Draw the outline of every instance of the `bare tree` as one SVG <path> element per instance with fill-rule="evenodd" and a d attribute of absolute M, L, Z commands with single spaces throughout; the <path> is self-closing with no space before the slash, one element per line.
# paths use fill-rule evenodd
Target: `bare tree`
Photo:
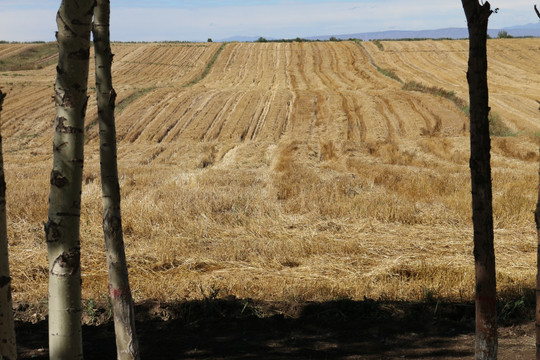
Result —
<path fill-rule="evenodd" d="M 93 33 L 95 54 L 96 82 L 98 105 L 102 191 L 103 213 L 103 226 L 109 275 L 109 291 L 113 309 L 117 350 L 117 359 L 122 360 L 140 359 L 139 348 L 135 328 L 134 307 L 129 284 L 122 229 L 120 201 L 120 191 L 117 166 L 117 154 L 115 120 L 114 114 L 116 94 L 113 88 L 111 70 L 113 55 L 111 51 L 109 23 L 110 15 L 110 0 L 97 0 L 94 15 Z"/>
<path fill-rule="evenodd" d="M 11 280 L 9 268 L 8 243 L 7 232 L 6 209 L 6 196 L 5 198 L 6 188 L 2 151 L 2 139 L 0 135 L 0 359 L 13 360 L 17 358 L 15 333 L 14 328 L 14 322 L 11 293 Z M 0 90 L 0 113 L 2 109 L 2 106 L 5 95 Z"/>
<path fill-rule="evenodd" d="M 488 20 L 492 12 L 489 1 L 481 4 L 476 0 L 461 0 L 466 15 L 469 32 L 469 56 L 467 78 L 469 86 L 470 108 L 470 132 L 471 154 L 470 162 L 472 191 L 472 202 L 474 237 L 475 278 L 476 282 L 476 319 L 475 360 L 497 359 L 497 334 L 496 289 L 494 243 L 492 204 L 492 190 L 490 160 L 489 109 L 489 98 L 487 80 L 487 32 Z"/>
<path fill-rule="evenodd" d="M 83 359 L 81 327 L 81 313 L 80 230 L 80 220 L 84 135 L 84 122 L 87 103 L 87 86 L 88 80 L 91 22 L 95 0 L 85 0 L 73 1 L 63 0 L 57 14 L 57 37 L 59 52 L 55 90 L 56 117 L 54 126 L 53 167 L 50 178 L 50 191 L 48 221 L 45 225 L 49 262 L 49 351 L 50 359 Z"/>

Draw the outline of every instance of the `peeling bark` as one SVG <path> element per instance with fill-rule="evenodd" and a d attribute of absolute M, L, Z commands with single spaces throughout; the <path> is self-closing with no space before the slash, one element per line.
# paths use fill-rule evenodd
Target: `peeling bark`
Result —
<path fill-rule="evenodd" d="M 6 202 L 5 198 L 6 188 L 2 150 L 2 139 L 0 135 L 0 359 L 17 359 L 15 331 L 14 330 L 14 320 L 12 307 L 11 288 L 11 282 L 9 266 L 7 228 L 6 215 Z M 1 113 L 3 101 L 5 96 L 0 90 L 0 111 Z"/>
<path fill-rule="evenodd" d="M 489 1 L 480 6 L 478 0 L 462 0 L 463 5 L 467 20 L 469 32 L 469 58 L 467 76 L 469 86 L 470 108 L 470 134 L 471 152 L 470 165 L 471 173 L 474 238 L 475 275 L 476 285 L 476 317 L 475 360 L 497 359 L 497 342 L 496 286 L 492 202 L 492 189 L 490 159 L 489 110 L 489 95 L 487 81 L 487 33 L 488 19 L 492 12 Z"/>
<path fill-rule="evenodd" d="M 139 348 L 135 327 L 134 307 L 129 284 L 127 265 L 125 254 L 122 227 L 120 201 L 120 192 L 117 165 L 116 131 L 114 114 L 116 94 L 113 88 L 111 70 L 113 55 L 111 51 L 109 31 L 110 7 L 110 0 L 97 0 L 94 15 L 93 33 L 95 53 L 96 82 L 100 144 L 101 176 L 103 212 L 103 227 L 109 275 L 109 291 L 113 310 L 117 350 L 117 359 L 122 360 L 140 359 Z"/>
<path fill-rule="evenodd" d="M 56 113 L 54 129 L 53 168 L 51 172 L 48 222 L 45 227 L 49 261 L 49 351 L 50 359 L 82 359 L 81 308 L 80 240 L 79 235 L 84 139 L 84 121 L 87 102 L 87 88 L 89 65 L 91 19 L 95 0 L 63 1 L 57 14 L 59 54 L 55 87 L 55 97 Z"/>

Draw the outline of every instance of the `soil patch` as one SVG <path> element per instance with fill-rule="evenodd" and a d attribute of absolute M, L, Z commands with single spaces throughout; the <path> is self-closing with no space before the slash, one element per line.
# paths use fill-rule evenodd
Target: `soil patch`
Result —
<path fill-rule="evenodd" d="M 420 303 L 340 300 L 323 303 L 267 302 L 230 298 L 162 304 L 153 301 L 137 305 L 137 326 L 143 358 L 150 359 L 396 359 L 471 359 L 474 355 L 474 303 Z M 534 326 L 530 307 L 518 318 L 506 318 L 499 331 L 499 359 L 534 359 Z M 36 308 L 28 307 L 17 313 L 17 337 L 20 359 L 47 359 L 47 322 L 36 317 Z M 85 325 L 83 329 L 85 359 L 116 359 L 113 323 L 106 319 L 107 309 L 100 309 L 93 325 Z"/>

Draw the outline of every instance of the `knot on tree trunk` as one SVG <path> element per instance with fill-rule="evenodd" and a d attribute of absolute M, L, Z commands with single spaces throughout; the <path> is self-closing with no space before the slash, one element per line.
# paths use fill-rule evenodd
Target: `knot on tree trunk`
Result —
<path fill-rule="evenodd" d="M 76 247 L 71 249 L 70 250 L 59 255 L 55 260 L 51 268 L 51 275 L 62 277 L 70 276 L 74 274 L 79 270 L 80 264 L 80 248 Z"/>
<path fill-rule="evenodd" d="M 60 240 L 61 236 L 60 228 L 60 224 L 50 219 L 49 219 L 47 223 L 44 224 L 44 228 L 46 237 L 46 242 L 49 243 L 56 242 Z"/>
<path fill-rule="evenodd" d="M 82 134 L 84 130 L 74 127 L 70 126 L 66 126 L 65 124 L 67 120 L 65 117 L 57 117 L 57 122 L 56 131 L 60 133 L 71 134 Z"/>
<path fill-rule="evenodd" d="M 106 236 L 111 237 L 116 237 L 116 235 L 120 233 L 122 229 L 121 220 L 120 216 L 115 216 L 112 211 L 108 210 L 105 215 L 103 219 L 103 229 Z"/>
<path fill-rule="evenodd" d="M 50 182 L 50 184 L 59 188 L 61 188 L 67 185 L 69 180 L 65 177 L 64 177 L 62 173 L 57 170 L 53 170 L 51 173 Z"/>

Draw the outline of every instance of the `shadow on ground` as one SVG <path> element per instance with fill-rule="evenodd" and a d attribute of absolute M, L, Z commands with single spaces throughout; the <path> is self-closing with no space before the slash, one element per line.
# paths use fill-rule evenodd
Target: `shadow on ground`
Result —
<path fill-rule="evenodd" d="M 367 299 L 360 301 L 341 300 L 321 303 L 273 302 L 261 302 L 243 299 L 230 298 L 174 303 L 162 303 L 150 302 L 137 305 L 137 327 L 143 359 L 386 359 L 403 358 L 426 359 L 453 359 L 472 358 L 474 345 L 474 303 L 425 302 L 421 303 L 374 301 Z M 93 312 L 90 320 L 87 314 L 84 319 L 97 325 L 84 325 L 83 331 L 85 359 L 115 359 L 114 328 L 104 307 Z M 47 359 L 47 322 L 17 321 L 16 327 L 20 359 Z M 529 307 L 516 301 L 509 304 L 514 318 L 509 317 L 502 335 L 528 337 L 529 330 L 518 330 L 532 322 Z M 520 359 L 520 355 L 512 351 L 512 357 Z M 25 313 L 34 311 L 26 308 Z"/>

